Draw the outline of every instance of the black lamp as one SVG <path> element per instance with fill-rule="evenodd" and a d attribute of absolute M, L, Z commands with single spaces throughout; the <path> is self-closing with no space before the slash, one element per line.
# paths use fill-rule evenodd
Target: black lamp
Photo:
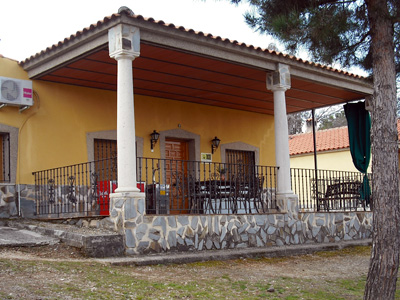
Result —
<path fill-rule="evenodd" d="M 150 134 L 151 138 L 151 152 L 154 152 L 153 148 L 154 146 L 157 142 L 159 138 L 160 134 L 155 130 Z"/>
<path fill-rule="evenodd" d="M 220 143 L 220 138 L 219 140 L 216 136 L 211 142 L 212 143 L 211 147 L 212 151 L 212 155 L 214 152 L 218 147 Z"/>

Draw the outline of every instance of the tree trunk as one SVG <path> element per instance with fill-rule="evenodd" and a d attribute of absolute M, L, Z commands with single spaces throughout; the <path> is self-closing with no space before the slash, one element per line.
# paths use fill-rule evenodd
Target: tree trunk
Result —
<path fill-rule="evenodd" d="M 374 93 L 372 119 L 372 143 L 373 199 L 373 245 L 364 299 L 394 299 L 396 288 L 397 275 L 399 266 L 399 190 L 398 147 L 397 143 L 398 137 L 396 122 L 396 78 L 394 58 L 393 31 L 393 26 L 390 19 L 386 1 L 380 0 L 365 0 L 368 7 L 368 15 L 371 31 L 372 56 L 373 60 Z"/>

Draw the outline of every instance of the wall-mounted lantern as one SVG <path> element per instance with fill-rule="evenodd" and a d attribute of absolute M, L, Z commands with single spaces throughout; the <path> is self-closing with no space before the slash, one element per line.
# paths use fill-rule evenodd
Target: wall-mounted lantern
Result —
<path fill-rule="evenodd" d="M 154 146 L 157 142 L 159 138 L 160 134 L 155 130 L 150 134 L 151 138 L 151 152 L 154 152 Z"/>
<path fill-rule="evenodd" d="M 212 145 L 211 144 L 212 155 L 214 152 L 218 147 L 220 143 L 220 139 L 218 139 L 215 135 L 215 138 L 211 141 Z"/>

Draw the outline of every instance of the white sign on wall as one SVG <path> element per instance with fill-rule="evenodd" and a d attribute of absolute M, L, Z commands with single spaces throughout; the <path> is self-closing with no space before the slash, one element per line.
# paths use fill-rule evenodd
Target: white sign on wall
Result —
<path fill-rule="evenodd" d="M 210 153 L 201 153 L 201 161 L 204 162 L 212 162 L 212 154 Z"/>

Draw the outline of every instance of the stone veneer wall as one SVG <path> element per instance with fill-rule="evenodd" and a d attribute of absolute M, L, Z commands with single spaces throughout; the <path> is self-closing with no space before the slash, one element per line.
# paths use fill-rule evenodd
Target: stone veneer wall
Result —
<path fill-rule="evenodd" d="M 18 185 L 12 184 L 0 184 L 0 218 L 7 218 L 18 217 L 18 205 L 22 206 L 20 210 L 21 213 L 20 217 L 27 218 L 52 218 L 56 217 L 65 218 L 74 218 L 91 216 L 95 217 L 99 215 L 99 209 L 97 206 L 96 201 L 91 199 L 90 195 L 91 191 L 87 186 L 75 186 L 74 192 L 73 196 L 77 199 L 75 204 L 68 200 L 69 186 L 65 185 L 58 185 L 55 190 L 56 204 L 48 204 L 48 206 L 42 208 L 49 214 L 36 215 L 35 185 L 27 185 L 23 184 L 19 185 L 20 193 L 20 199 L 18 199 Z M 96 207 L 98 211 L 91 211 L 92 207 Z M 47 189 L 47 186 L 43 186 L 39 188 L 43 188 Z M 64 210 L 65 214 L 61 215 Z M 58 214 L 60 211 L 60 217 Z M 46 191 L 41 192 L 46 193 Z"/>
<path fill-rule="evenodd" d="M 18 216 L 18 211 L 16 199 L 16 187 L 13 183 L 12 185 L 1 184 L 0 187 L 0 218 L 8 218 L 14 216 Z"/>
<path fill-rule="evenodd" d="M 0 218 L 7 218 L 18 217 L 18 208 L 19 202 L 21 207 L 21 217 L 30 218 L 34 217 L 35 207 L 35 202 L 34 185 L 19 185 L 20 194 L 20 198 L 18 202 L 18 185 L 12 184 L 0 184 Z"/>
<path fill-rule="evenodd" d="M 113 194 L 111 200 L 112 210 L 110 216 L 114 223 L 117 231 L 125 235 L 126 254 L 143 254 L 157 252 L 202 250 L 293 245 L 309 243 L 336 242 L 347 240 L 365 239 L 371 237 L 372 227 L 372 212 L 297 213 L 298 209 L 296 205 L 289 204 L 296 203 L 296 199 L 289 199 L 286 209 L 287 213 L 281 213 L 257 215 L 191 215 L 157 216 L 145 215 L 145 198 L 123 197 Z"/>

